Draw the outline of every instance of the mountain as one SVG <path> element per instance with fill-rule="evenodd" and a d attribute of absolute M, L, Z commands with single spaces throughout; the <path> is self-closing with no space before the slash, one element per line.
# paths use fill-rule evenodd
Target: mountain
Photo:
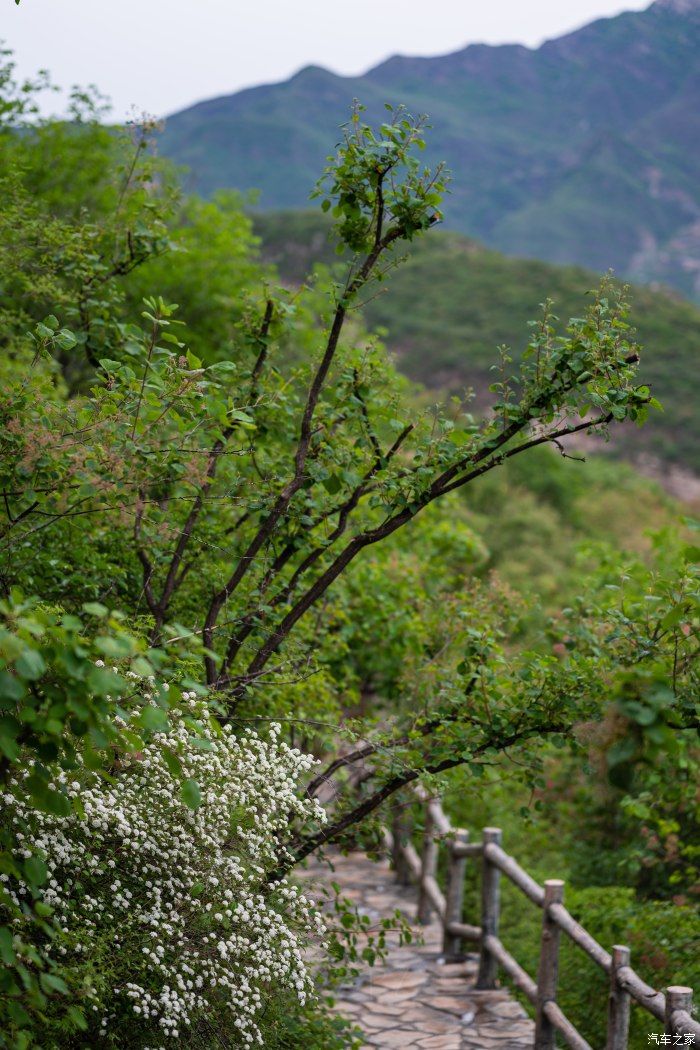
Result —
<path fill-rule="evenodd" d="M 494 380 L 490 368 L 497 358 L 496 347 L 505 343 L 517 357 L 531 335 L 526 323 L 539 315 L 539 304 L 550 295 L 555 301 L 554 311 L 563 321 L 582 314 L 588 290 L 596 286 L 599 277 L 581 268 L 508 257 L 457 233 L 435 230 L 414 243 L 405 262 L 391 273 L 381 294 L 370 296 L 363 310 L 369 326 L 385 330 L 385 340 L 404 373 L 434 389 L 460 391 L 473 385 L 480 405 L 489 404 L 488 385 Z M 615 431 L 616 452 L 661 476 L 671 492 L 685 499 L 700 501 L 700 415 L 696 409 L 700 398 L 700 309 L 670 292 L 635 286 L 631 289 L 631 317 L 643 348 L 639 381 L 650 383 L 665 411 L 652 413 L 642 430 L 633 425 Z M 292 285 L 301 283 L 316 263 L 338 264 L 329 236 L 330 222 L 318 212 L 258 213 L 254 219 L 263 259 L 275 265 L 283 280 Z"/>
<path fill-rule="evenodd" d="M 599 272 L 610 268 L 638 282 L 663 282 L 700 299 L 700 0 L 658 0 L 647 9 L 600 20 L 539 47 L 473 45 L 452 54 L 429 58 L 394 56 L 360 77 L 345 78 L 319 67 L 307 67 L 286 82 L 258 87 L 200 103 L 169 117 L 162 138 L 162 152 L 190 168 L 192 189 L 207 195 L 222 187 L 259 190 L 262 209 L 304 207 L 354 96 L 367 105 L 370 118 L 381 115 L 384 102 L 403 103 L 413 112 L 430 116 L 429 159 L 445 159 L 454 176 L 445 211 L 448 225 L 508 254 L 583 265 Z"/>

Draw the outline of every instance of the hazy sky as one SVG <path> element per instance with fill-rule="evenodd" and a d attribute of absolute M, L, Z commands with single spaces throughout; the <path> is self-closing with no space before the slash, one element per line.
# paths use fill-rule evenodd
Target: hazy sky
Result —
<path fill-rule="evenodd" d="M 421 0 L 256 0 L 23 0 L 18 8 L 11 0 L 1 0 L 0 36 L 15 52 L 19 74 L 27 75 L 46 67 L 61 86 L 94 83 L 113 100 L 115 117 L 122 119 L 132 107 L 160 116 L 199 100 L 260 83 L 284 79 L 306 64 L 320 64 L 344 74 L 358 74 L 393 53 L 428 55 L 454 51 L 471 42 L 519 42 L 531 46 L 575 28 L 595 18 L 648 6 L 649 0 L 493 0 L 447 0 L 434 4 Z"/>

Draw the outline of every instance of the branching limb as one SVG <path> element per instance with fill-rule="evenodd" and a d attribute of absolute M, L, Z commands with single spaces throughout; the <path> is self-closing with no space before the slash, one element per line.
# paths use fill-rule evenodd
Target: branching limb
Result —
<path fill-rule="evenodd" d="M 292 858 L 284 861 L 270 878 L 276 880 L 321 846 L 338 838 L 348 829 L 361 821 L 375 811 L 393 794 L 427 774 L 436 775 L 457 767 L 482 755 L 488 751 L 503 751 L 533 736 L 559 735 L 571 731 L 571 724 L 547 723 L 533 725 L 516 730 L 506 737 L 495 737 L 487 739 L 465 757 L 461 754 L 432 764 L 428 762 L 422 769 L 408 769 L 392 777 L 382 786 L 349 811 L 316 833 L 294 843 L 291 850 Z"/>
<path fill-rule="evenodd" d="M 208 454 L 208 462 L 204 479 L 181 531 L 170 561 L 160 597 L 152 608 L 156 621 L 152 635 L 151 641 L 155 642 L 159 636 L 169 604 L 174 594 L 184 580 L 189 568 L 182 569 L 182 562 L 193 532 L 215 479 L 219 460 L 237 425 L 233 423 L 227 427 L 220 438 L 215 441 Z M 267 352 L 269 331 L 273 317 L 274 307 L 272 300 L 268 300 L 262 322 L 257 337 L 261 347 L 251 375 L 250 399 L 254 401 L 256 384 L 265 362 Z"/>
<path fill-rule="evenodd" d="M 370 483 L 380 469 L 390 463 L 414 428 L 414 424 L 408 424 L 402 431 L 391 446 L 383 456 L 378 445 L 374 462 L 359 484 L 344 502 L 319 514 L 308 528 L 312 531 L 329 518 L 338 514 L 338 523 L 325 542 L 312 549 L 297 567 L 288 582 L 267 604 L 273 608 L 285 603 L 295 591 L 302 576 L 345 532 L 352 513 L 368 490 Z M 229 641 L 227 652 L 219 672 L 217 686 L 221 688 L 229 684 L 228 673 L 245 640 L 249 637 L 262 614 L 263 609 L 259 606 L 243 615 L 236 631 Z M 270 584 L 296 552 L 296 546 L 290 542 L 279 554 L 259 587 L 259 594 L 264 594 Z"/>
<path fill-rule="evenodd" d="M 300 598 L 270 634 L 247 669 L 246 674 L 256 674 L 279 647 L 301 617 L 324 593 L 363 549 L 388 537 L 412 519 L 425 507 L 447 493 L 461 487 L 498 466 L 507 459 L 537 445 L 549 442 L 580 430 L 602 425 L 613 417 L 607 414 L 594 420 L 561 428 L 554 432 L 538 436 L 504 453 L 494 454 L 505 442 L 500 436 L 497 442 L 473 456 L 471 461 L 475 463 L 486 460 L 466 474 L 446 484 L 437 485 L 443 478 L 452 476 L 451 472 L 446 472 L 432 484 L 424 496 L 386 520 L 380 525 L 352 538 L 343 550 Z M 234 704 L 241 698 L 242 692 L 235 688 L 232 694 Z M 512 427 L 507 427 L 508 439 L 512 436 Z"/>
<path fill-rule="evenodd" d="M 408 733 L 387 741 L 367 744 L 335 759 L 319 774 L 308 784 L 306 791 L 307 797 L 314 797 L 320 787 L 327 783 L 331 776 L 340 769 L 345 768 L 383 751 L 409 745 L 410 739 Z M 454 721 L 463 716 L 463 712 L 460 708 L 456 708 L 439 716 L 433 717 L 418 727 L 418 731 L 422 737 L 428 736 L 440 726 Z M 476 676 L 472 676 L 465 690 L 465 699 L 473 692 L 477 680 Z M 474 722 L 470 717 L 467 721 Z"/>
<path fill-rule="evenodd" d="M 331 327 L 324 352 L 310 385 L 301 421 L 300 432 L 294 457 L 293 475 L 284 486 L 223 587 L 213 596 L 204 623 L 203 636 L 205 647 L 212 649 L 214 631 L 220 612 L 251 568 L 257 556 L 269 540 L 292 500 L 304 483 L 306 463 L 311 446 L 314 416 L 319 399 L 337 350 L 349 302 L 369 278 L 381 253 L 403 233 L 400 227 L 392 227 L 368 254 L 358 272 L 348 285 L 343 296 L 336 306 Z M 216 662 L 208 656 L 205 661 L 207 681 L 211 684 L 217 680 Z"/>
<path fill-rule="evenodd" d="M 494 460 L 484 465 L 480 468 L 456 479 L 450 484 L 442 488 L 437 495 L 442 495 L 461 487 L 504 461 L 529 449 L 547 443 L 558 445 L 560 438 L 579 432 L 602 426 L 611 422 L 613 418 L 612 413 L 607 413 L 591 421 L 585 421 L 576 425 L 572 424 L 552 432 L 542 434 L 503 453 Z"/>

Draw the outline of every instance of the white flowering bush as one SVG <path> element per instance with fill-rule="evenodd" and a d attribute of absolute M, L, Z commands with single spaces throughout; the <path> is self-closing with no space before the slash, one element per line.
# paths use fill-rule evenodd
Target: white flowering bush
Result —
<path fill-rule="evenodd" d="M 52 909 L 59 931 L 47 944 L 49 953 L 63 964 L 62 974 L 88 1019 L 88 1030 L 68 1044 L 60 1037 L 54 1045 L 165 1047 L 173 1044 L 246 1046 L 263 1044 L 261 1021 L 269 999 L 287 995 L 300 1010 L 312 994 L 312 981 L 302 957 L 306 942 L 323 934 L 323 923 L 312 903 L 286 880 L 269 885 L 266 876 L 278 864 L 280 845 L 291 820 L 322 822 L 324 814 L 318 803 L 299 797 L 298 784 L 315 760 L 281 741 L 279 727 L 272 725 L 267 741 L 250 732 L 239 738 L 212 722 L 195 694 L 185 694 L 189 717 L 176 716 L 169 732 L 156 733 L 141 752 L 121 758 L 107 778 L 80 765 L 73 774 L 57 770 L 53 786 L 72 800 L 74 813 L 64 817 L 37 811 L 24 798 L 22 773 L 3 791 L 1 820 L 13 826 L 25 856 L 39 857 L 47 867 L 40 893 L 44 904 Z M 13 900 L 21 906 L 30 889 L 1 875 Z M 32 935 L 21 918 L 14 920 L 17 936 Z"/>

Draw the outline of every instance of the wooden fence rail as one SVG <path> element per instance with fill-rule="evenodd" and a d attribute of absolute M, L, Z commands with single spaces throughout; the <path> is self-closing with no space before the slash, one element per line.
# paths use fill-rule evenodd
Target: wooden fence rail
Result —
<path fill-rule="evenodd" d="M 495 989 L 499 969 L 505 973 L 532 1004 L 536 1015 L 534 1050 L 555 1050 L 557 1034 L 574 1050 L 593 1050 L 557 1004 L 560 941 L 562 933 L 574 942 L 610 979 L 607 1007 L 607 1037 L 605 1050 L 628 1050 L 630 1007 L 633 1001 L 665 1025 L 664 1044 L 700 1047 L 700 1024 L 692 1015 L 692 988 L 667 987 L 665 994 L 648 986 L 630 966 L 630 949 L 617 944 L 608 953 L 569 912 L 563 903 L 564 882 L 550 878 L 542 887 L 502 848 L 500 828 L 484 828 L 481 843 L 470 843 L 467 830 L 452 828 L 439 802 L 419 787 L 414 793 L 426 812 L 421 855 L 410 841 L 410 824 L 405 806 L 397 810 L 392 830 L 385 829 L 385 838 L 399 882 L 418 884 L 417 921 L 428 922 L 434 912 L 443 926 L 443 953 L 447 960 L 460 958 L 463 941 L 478 943 L 480 952 L 477 989 Z M 535 905 L 543 910 L 539 963 L 536 981 L 524 970 L 499 938 L 500 879 L 503 875 Z M 464 921 L 464 881 L 469 859 L 479 859 L 481 870 L 481 914 L 479 927 Z M 444 894 L 437 879 L 439 849 L 447 850 L 446 886 Z"/>

